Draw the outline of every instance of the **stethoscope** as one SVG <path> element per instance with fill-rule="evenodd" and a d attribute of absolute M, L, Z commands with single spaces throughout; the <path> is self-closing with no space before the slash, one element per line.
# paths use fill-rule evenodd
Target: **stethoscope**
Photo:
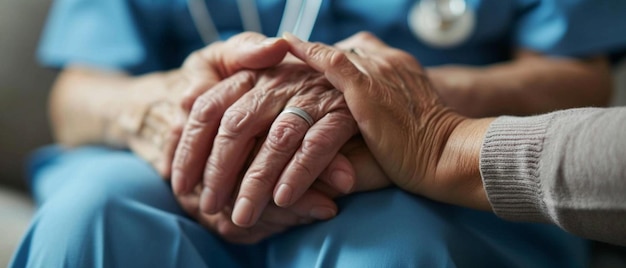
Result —
<path fill-rule="evenodd" d="M 425 43 L 433 47 L 442 48 L 446 48 L 455 46 L 467 41 L 475 28 L 476 20 L 475 11 L 468 5 L 467 0 L 421 0 L 412 7 L 408 16 L 408 22 L 413 33 Z"/>
<path fill-rule="evenodd" d="M 277 34 L 278 36 L 285 32 L 289 32 L 304 40 L 308 40 L 311 34 L 323 0 L 287 0 L 279 28 Z M 205 44 L 209 44 L 220 39 L 219 33 L 214 24 L 207 6 L 205 0 L 187 0 L 189 10 L 196 28 Z M 237 0 L 237 4 L 244 29 L 246 31 L 262 32 L 262 26 L 260 21 L 258 9 L 255 0 Z"/>
<path fill-rule="evenodd" d="M 475 27 L 475 11 L 468 5 L 467 0 L 421 0 L 413 5 L 408 14 L 408 24 L 413 33 L 426 44 L 438 48 L 452 47 L 462 43 L 468 39 Z M 280 35 L 284 32 L 289 32 L 304 40 L 309 39 L 323 0 L 287 0 L 277 35 Z M 187 0 L 189 10 L 196 28 L 205 44 L 209 44 L 220 39 L 219 33 L 212 19 L 205 0 Z M 262 27 L 257 6 L 255 0 L 236 0 L 242 22 L 245 31 L 262 32 Z"/>

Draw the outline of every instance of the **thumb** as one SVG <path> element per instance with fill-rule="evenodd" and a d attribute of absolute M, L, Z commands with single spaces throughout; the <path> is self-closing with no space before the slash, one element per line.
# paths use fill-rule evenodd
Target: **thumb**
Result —
<path fill-rule="evenodd" d="M 189 111 L 198 96 L 199 96 L 216 83 L 226 78 L 243 69 L 260 69 L 270 67 L 279 64 L 283 59 L 289 50 L 289 46 L 284 39 L 276 38 L 268 38 L 261 34 L 250 32 L 245 32 L 232 37 L 224 42 L 215 42 L 208 46 L 191 54 L 184 63 L 183 67 L 191 70 L 195 73 L 205 77 L 204 82 L 199 85 L 190 86 L 184 94 L 182 102 L 182 106 L 185 111 Z"/>
<path fill-rule="evenodd" d="M 371 81 L 367 73 L 367 69 L 360 64 L 358 58 L 354 59 L 357 65 L 351 61 L 347 54 L 337 48 L 319 43 L 311 43 L 305 42 L 288 33 L 284 33 L 284 37 L 290 45 L 290 52 L 295 56 L 305 62 L 311 67 L 316 70 L 323 73 L 330 83 L 338 90 L 344 93 L 344 97 L 349 109 L 357 123 L 361 132 L 367 136 L 373 128 L 376 128 L 376 114 L 380 109 L 381 104 L 377 103 L 380 99 L 372 89 Z"/>
<path fill-rule="evenodd" d="M 298 58 L 305 62 L 314 69 L 325 74 L 326 78 L 339 90 L 346 94 L 361 87 L 365 78 L 363 74 L 350 60 L 344 52 L 335 48 L 319 43 L 312 43 L 304 42 L 288 32 L 282 35 L 289 44 L 291 53 Z"/>
<path fill-rule="evenodd" d="M 247 32 L 237 35 L 222 43 L 217 44 L 216 48 L 208 48 L 202 51 L 206 51 L 205 57 L 208 63 L 219 71 L 222 79 L 227 77 L 242 69 L 258 69 L 270 67 L 279 64 L 283 59 L 289 50 L 289 46 L 285 40 L 281 38 L 268 38 L 261 34 L 252 32 Z"/>

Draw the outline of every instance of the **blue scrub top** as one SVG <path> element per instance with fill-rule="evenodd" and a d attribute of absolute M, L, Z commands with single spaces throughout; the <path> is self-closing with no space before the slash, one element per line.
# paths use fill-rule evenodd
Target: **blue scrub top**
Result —
<path fill-rule="evenodd" d="M 453 63 L 458 64 L 482 65 L 509 60 L 514 49 L 523 48 L 554 56 L 585 56 L 618 52 L 626 49 L 626 1 L 620 0 L 466 0 L 469 7 L 476 11 L 476 26 L 470 37 L 459 45 L 449 48 L 436 48 L 427 45 L 414 35 L 408 24 L 408 13 L 417 0 L 324 0 L 310 40 L 332 44 L 360 31 L 370 31 L 392 46 L 402 49 L 412 54 L 425 66 L 430 66 Z M 185 0 L 57 0 L 53 5 L 38 52 L 39 58 L 44 65 L 61 68 L 68 64 L 84 64 L 97 67 L 123 70 L 135 74 L 177 68 L 191 52 L 204 46 L 192 20 Z M 215 24 L 223 39 L 244 31 L 235 0 L 208 0 L 207 4 Z M 268 36 L 275 36 L 286 4 L 284 0 L 256 0 L 264 33 Z"/>

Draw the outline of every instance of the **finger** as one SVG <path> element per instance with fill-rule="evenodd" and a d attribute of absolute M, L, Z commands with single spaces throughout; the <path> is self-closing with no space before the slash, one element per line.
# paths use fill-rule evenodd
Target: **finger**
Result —
<path fill-rule="evenodd" d="M 209 158 L 207 164 L 204 179 L 205 190 L 201 202 L 201 208 L 207 213 L 214 213 L 220 210 L 232 198 L 231 194 L 235 189 L 235 185 L 240 177 L 238 175 L 247 159 L 250 146 L 256 143 L 260 137 L 265 136 L 276 116 L 290 98 L 299 91 L 322 86 L 329 86 L 328 82 L 319 75 L 314 78 L 310 77 L 311 70 L 306 66 L 300 65 L 284 65 L 264 72 L 255 87 L 230 107 L 224 115 Z M 265 176 L 260 173 L 248 172 L 253 178 L 251 184 L 258 186 L 263 183 L 267 184 L 262 187 L 267 197 L 271 197 L 271 192 L 278 175 Z M 294 76 L 302 77 L 303 83 L 285 83 L 286 79 L 294 79 Z M 258 202 L 258 206 L 264 206 L 269 199 L 263 199 Z M 260 170 L 272 170 L 269 168 L 261 167 Z M 279 167 L 275 172 L 282 170 L 284 165 Z M 285 72 L 291 75 L 286 77 Z M 242 185 L 246 180 L 244 177 Z"/>
<path fill-rule="evenodd" d="M 341 153 L 337 153 L 330 164 L 323 171 L 318 178 L 318 182 L 324 182 L 325 187 L 329 190 L 323 191 L 327 196 L 334 197 L 347 194 L 353 192 L 356 184 L 356 174 L 353 166 L 349 159 Z"/>
<path fill-rule="evenodd" d="M 335 43 L 335 47 L 345 50 L 348 50 L 352 48 L 362 48 L 370 50 L 376 50 L 382 48 L 386 48 L 388 47 L 383 41 L 379 39 L 374 35 L 368 32 L 363 31 L 349 37 L 349 38 L 343 40 L 337 43 Z"/>
<path fill-rule="evenodd" d="M 276 233 L 284 231 L 286 227 L 282 225 L 260 223 L 250 228 L 244 228 L 237 226 L 230 221 L 230 215 L 226 212 L 222 212 L 212 215 L 205 214 L 197 212 L 198 217 L 197 220 L 208 229 L 217 234 L 223 239 L 231 243 L 240 244 L 254 244 Z"/>
<path fill-rule="evenodd" d="M 210 81 L 191 85 L 184 94 L 182 102 L 182 106 L 185 111 L 190 110 L 196 98 L 216 83 L 235 73 L 243 69 L 258 69 L 265 68 L 276 65 L 282 61 L 286 54 L 289 48 L 285 40 L 277 38 L 268 38 L 261 34 L 250 32 L 246 32 L 237 35 L 229 39 L 225 42 L 216 42 L 192 54 L 184 63 L 184 67 L 194 70 L 200 70 L 199 75 L 205 76 L 204 81 Z"/>
<path fill-rule="evenodd" d="M 265 206 L 271 199 L 272 192 L 281 173 L 301 143 L 302 139 L 309 127 L 307 122 L 293 114 L 280 114 L 272 125 L 268 134 L 259 151 L 254 158 L 243 178 L 237 199 L 245 198 L 247 202 L 253 203 L 253 208 L 245 208 L 243 212 L 241 204 L 238 200 L 239 206 L 235 206 L 236 223 L 244 226 L 255 222 L 258 215 L 245 217 L 252 219 L 252 223 L 241 220 L 243 214 L 249 214 L 254 210 L 260 215 Z"/>
<path fill-rule="evenodd" d="M 357 136 L 344 145 L 341 150 L 341 155 L 345 156 L 349 163 L 339 163 L 343 166 L 349 165 L 353 168 L 356 179 L 354 186 L 351 192 L 358 192 L 367 191 L 384 188 L 390 185 L 391 181 L 385 173 L 380 165 L 372 154 L 362 138 Z"/>
<path fill-rule="evenodd" d="M 310 222 L 310 220 L 326 220 L 330 219 L 336 215 L 338 211 L 337 205 L 335 203 L 331 198 L 324 194 L 313 189 L 308 189 L 302 194 L 301 198 L 296 201 L 290 207 L 286 209 L 297 215 L 306 222 Z"/>
<path fill-rule="evenodd" d="M 310 126 L 308 120 L 316 121 L 328 111 L 335 111 L 341 106 L 346 113 L 345 103 L 338 91 L 327 91 L 325 86 L 317 86 L 301 92 L 292 98 L 287 106 L 296 107 L 312 118 L 305 119 L 293 113 L 281 113 L 275 120 L 270 129 L 266 140 L 245 174 L 237 198 L 237 202 L 241 206 L 235 206 L 234 221 L 238 224 L 244 226 L 253 224 L 262 212 L 265 206 L 272 198 L 272 194 L 279 177 L 300 146 L 303 139 Z M 305 180 L 313 181 L 322 168 L 315 166 L 313 173 Z M 335 154 L 328 155 L 320 154 L 319 157 L 327 158 L 322 161 L 330 161 Z M 315 159 L 314 163 L 303 163 L 307 165 L 324 165 L 328 163 L 320 162 Z M 356 131 L 356 127 L 353 122 L 352 130 Z M 298 191 L 298 196 L 303 192 Z M 341 144 L 336 146 L 337 150 Z"/>
<path fill-rule="evenodd" d="M 174 156 L 172 176 L 172 183 L 173 189 L 176 194 L 182 194 L 192 190 L 195 185 L 199 183 L 216 134 L 220 122 L 225 110 L 230 106 L 246 92 L 252 88 L 255 82 L 255 77 L 252 72 L 242 71 L 218 84 L 212 92 L 207 92 L 198 98 L 194 105 L 184 128 Z"/>
<path fill-rule="evenodd" d="M 343 92 L 357 90 L 365 85 L 363 73 L 351 62 L 344 52 L 335 48 L 319 43 L 310 43 L 304 42 L 291 34 L 285 32 L 284 37 L 290 44 L 292 54 L 298 58 L 304 61 L 310 66 L 318 71 L 323 72 L 329 81 L 339 90 Z"/>
<path fill-rule="evenodd" d="M 339 110 L 327 114 L 314 125 L 307 133 L 300 147 L 291 160 L 280 177 L 274 192 L 274 198 L 275 202 L 278 206 L 285 207 L 289 206 L 302 195 L 329 164 L 333 159 L 343 144 L 345 144 L 351 137 L 357 133 L 357 128 L 356 124 L 347 110 Z M 330 185 L 337 186 L 337 190 L 341 192 L 348 192 L 352 187 L 353 180 L 350 177 L 337 174 L 336 181 L 332 181 Z"/>
<path fill-rule="evenodd" d="M 301 217 L 297 214 L 289 210 L 284 208 L 278 207 L 272 204 L 269 204 L 263 212 L 259 219 L 259 223 L 273 224 L 280 225 L 286 227 L 298 225 L 301 221 Z"/>
<path fill-rule="evenodd" d="M 318 191 L 308 189 L 294 204 L 288 208 L 283 208 L 270 204 L 266 208 L 260 218 L 259 223 L 273 224 L 288 227 L 303 224 L 307 224 L 312 222 L 315 220 L 327 220 L 335 216 L 337 212 L 337 207 L 332 199 Z"/>
<path fill-rule="evenodd" d="M 243 96 L 226 110 L 222 118 L 217 135 L 214 140 L 212 150 L 207 160 L 203 183 L 204 187 L 200 203 L 202 211 L 209 214 L 215 213 L 223 208 L 231 199 L 239 178 L 239 174 L 243 168 L 253 147 L 257 142 L 257 138 L 264 135 L 276 114 L 284 104 L 268 97 L 267 89 L 255 88 L 250 93 Z"/>

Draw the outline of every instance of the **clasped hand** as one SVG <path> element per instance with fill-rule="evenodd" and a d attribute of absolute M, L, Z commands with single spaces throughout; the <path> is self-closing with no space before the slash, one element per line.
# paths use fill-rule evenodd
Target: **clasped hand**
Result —
<path fill-rule="evenodd" d="M 301 42 L 292 36 L 281 39 L 268 39 L 257 34 L 245 33 L 222 43 L 212 45 L 190 56 L 185 66 L 200 62 L 211 68 L 196 69 L 194 79 L 202 78 L 188 89 L 181 105 L 188 113 L 172 162 L 172 183 L 174 191 L 184 209 L 203 224 L 233 242 L 251 243 L 295 225 L 333 217 L 338 210 L 331 198 L 341 194 L 384 187 L 391 181 L 401 188 L 439 200 L 445 199 L 440 195 L 455 184 L 454 172 L 440 162 L 450 135 L 465 119 L 444 107 L 420 65 L 409 54 L 390 48 L 369 34 L 358 34 L 332 47 Z M 280 112 L 288 106 L 298 107 L 309 113 L 315 122 L 312 126 L 296 115 Z M 292 58 L 283 59 L 289 50 L 307 64 Z"/>

